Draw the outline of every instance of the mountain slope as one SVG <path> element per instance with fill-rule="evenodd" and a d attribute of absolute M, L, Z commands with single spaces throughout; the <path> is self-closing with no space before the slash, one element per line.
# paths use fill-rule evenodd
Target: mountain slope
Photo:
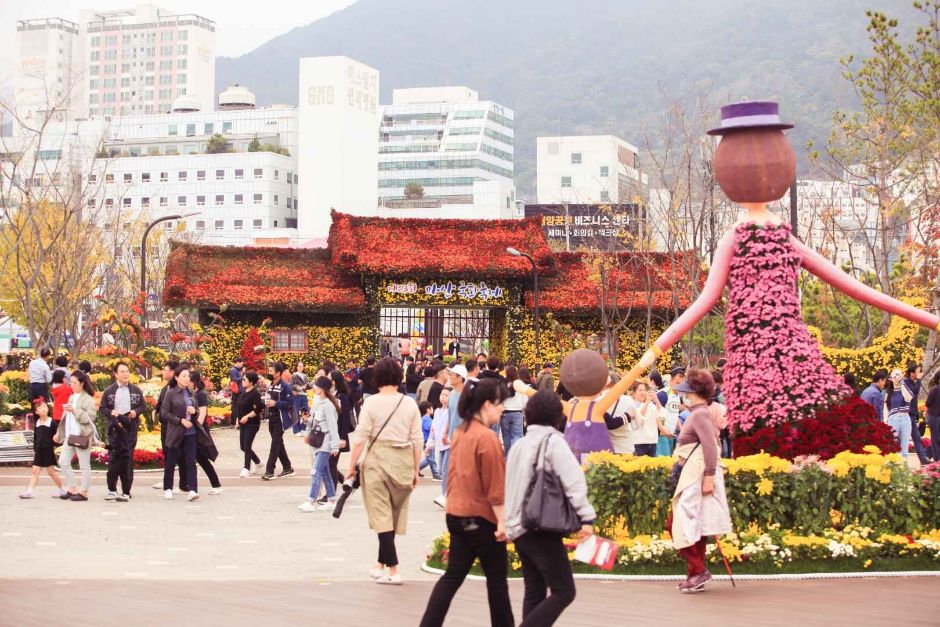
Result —
<path fill-rule="evenodd" d="M 642 148 L 642 128 L 654 128 L 664 105 L 662 89 L 674 96 L 692 96 L 709 86 L 717 103 L 745 97 L 779 99 L 784 117 L 798 123 L 792 137 L 799 153 L 808 139 L 825 142 L 833 109 L 855 106 L 855 96 L 840 74 L 839 57 L 867 51 L 865 9 L 874 8 L 904 19 L 912 14 L 909 0 L 761 0 L 728 0 L 655 2 L 639 0 L 510 0 L 361 0 L 348 8 L 309 25 L 299 27 L 238 58 L 217 59 L 217 90 L 237 81 L 254 91 L 260 104 L 297 103 L 299 57 L 344 54 L 377 68 L 381 73 L 382 102 L 389 102 L 392 88 L 461 84 L 516 110 L 516 179 L 521 198 L 534 196 L 535 137 L 550 134 L 616 134 Z"/>

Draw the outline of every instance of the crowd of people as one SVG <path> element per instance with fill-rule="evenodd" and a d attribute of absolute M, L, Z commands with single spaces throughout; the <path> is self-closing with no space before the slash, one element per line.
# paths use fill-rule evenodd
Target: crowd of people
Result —
<path fill-rule="evenodd" d="M 514 625 L 507 582 L 507 542 L 515 542 L 526 583 L 522 625 L 551 625 L 576 595 L 563 534 L 531 526 L 525 503 L 536 475 L 552 469 L 576 518 L 578 527 L 567 530 L 583 539 L 593 534 L 594 516 L 582 470 L 583 455 L 596 449 L 640 456 L 673 456 L 679 469 L 669 525 L 678 550 L 688 563 L 687 577 L 678 587 L 683 592 L 700 592 L 711 577 L 705 565 L 705 538 L 731 530 L 719 459 L 732 453 L 721 387 L 723 359 L 712 372 L 673 365 L 665 378 L 656 372 L 628 386 L 604 366 L 605 390 L 590 397 L 566 389 L 563 363 L 560 383 L 552 363 L 544 363 L 538 371 L 482 354 L 461 361 L 403 355 L 347 363 L 344 370 L 326 360 L 310 378 L 303 363 L 272 362 L 264 373 L 247 368 L 239 357 L 230 369 L 231 422 L 238 429 L 242 479 L 262 471 L 261 480 L 270 481 L 296 473 L 283 440 L 292 433 L 309 445 L 311 480 L 308 498 L 298 507 L 303 512 L 331 511 L 342 486 L 360 485 L 370 528 L 377 534 L 378 553 L 370 574 L 378 584 L 402 584 L 394 536 L 406 533 L 409 499 L 426 469 L 442 489 L 433 501 L 444 510 L 450 541 L 448 566 L 430 597 L 421 625 L 442 625 L 453 597 L 477 559 L 485 574 L 493 625 Z M 130 368 L 122 361 L 113 366 L 114 383 L 105 390 L 97 407 L 90 377 L 83 367 L 68 373 L 67 362 L 50 369 L 45 349 L 28 367 L 35 414 L 35 457 L 28 487 L 20 498 L 31 498 L 43 468 L 59 489 L 55 496 L 72 501 L 87 501 L 90 481 L 90 447 L 100 439 L 95 426 L 96 412 L 106 423 L 109 455 L 106 500 L 130 501 L 134 475 L 132 457 L 145 404 L 143 392 L 130 381 Z M 163 480 L 154 485 L 172 500 L 174 480 L 191 501 L 199 498 L 197 464 L 213 486 L 209 494 L 221 494 L 222 486 L 212 464 L 218 453 L 206 420 L 208 402 L 203 375 L 188 363 L 165 362 L 162 387 L 157 403 L 165 460 Z M 911 438 L 922 462 L 939 457 L 936 437 L 928 450 L 919 444 L 917 402 L 921 381 L 920 367 L 911 363 L 906 373 L 878 371 L 861 395 L 896 432 L 904 456 Z M 589 424 L 596 406 L 603 410 L 605 444 L 586 448 L 572 426 L 580 400 Z M 927 398 L 927 420 L 933 434 L 940 430 L 940 375 L 936 375 Z M 265 465 L 252 446 L 264 420 L 268 422 L 270 446 Z M 76 457 L 82 474 L 79 484 L 71 463 Z M 339 464 L 341 453 L 349 453 L 344 475 Z M 66 473 L 64 482 L 56 472 L 56 463 Z"/>

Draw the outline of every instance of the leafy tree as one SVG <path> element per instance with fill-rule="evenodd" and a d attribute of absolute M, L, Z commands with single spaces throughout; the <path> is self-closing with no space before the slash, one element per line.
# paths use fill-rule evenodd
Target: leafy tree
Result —
<path fill-rule="evenodd" d="M 261 144 L 256 135 L 248 145 L 247 150 L 249 152 L 258 152 L 262 150 Z"/>
<path fill-rule="evenodd" d="M 420 199 L 424 197 L 424 188 L 419 183 L 415 182 L 410 182 L 406 184 L 404 191 L 404 195 L 406 199 Z"/>
<path fill-rule="evenodd" d="M 216 154 L 233 152 L 232 146 L 224 136 L 220 134 L 214 134 L 209 139 L 207 143 L 206 152 L 208 154 Z"/>

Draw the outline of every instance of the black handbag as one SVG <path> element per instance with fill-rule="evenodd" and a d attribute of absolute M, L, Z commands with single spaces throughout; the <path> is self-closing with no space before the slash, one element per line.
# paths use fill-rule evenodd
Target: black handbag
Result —
<path fill-rule="evenodd" d="M 556 434 L 552 433 L 541 442 L 533 464 L 533 474 L 524 496 L 522 510 L 522 526 L 529 531 L 566 535 L 580 529 L 582 525 L 581 519 L 571 504 L 560 480 L 555 472 L 545 467 L 545 454 L 549 440 Z"/>
<path fill-rule="evenodd" d="M 319 423 L 315 423 L 313 428 L 307 437 L 308 443 L 312 448 L 318 449 L 323 445 L 326 434 L 320 427 Z"/>

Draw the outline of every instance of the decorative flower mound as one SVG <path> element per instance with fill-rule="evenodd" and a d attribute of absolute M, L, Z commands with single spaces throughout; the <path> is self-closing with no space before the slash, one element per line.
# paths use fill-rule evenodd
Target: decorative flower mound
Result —
<path fill-rule="evenodd" d="M 540 275 L 553 272 L 555 260 L 546 240 L 538 218 L 519 220 L 459 220 L 395 219 L 351 216 L 334 211 L 331 215 L 333 220 L 328 241 L 333 263 L 353 272 L 377 275 L 506 278 L 525 278 L 531 274 L 531 266 L 526 258 L 512 256 L 505 252 L 509 246 L 534 256 Z M 468 246 L 484 252 L 469 263 L 467 257 Z"/>
<path fill-rule="evenodd" d="M 793 424 L 780 424 L 760 428 L 750 433 L 738 434 L 733 439 L 733 448 L 735 456 L 745 456 L 765 451 L 778 457 L 792 460 L 800 456 L 816 455 L 823 459 L 830 459 L 843 450 L 861 454 L 868 446 L 874 446 L 883 451 L 898 452 L 898 445 L 890 427 L 878 420 L 873 408 L 858 397 L 853 395 L 830 407 L 817 410 L 814 416 L 800 420 Z"/>
<path fill-rule="evenodd" d="M 350 313 L 364 311 L 366 307 L 365 296 L 356 277 L 335 270 L 330 262 L 329 251 L 321 249 L 234 247 L 177 244 L 168 259 L 164 291 L 164 302 L 169 306 L 185 306 L 205 308 L 218 308 L 225 304 L 231 309 Z"/>
<path fill-rule="evenodd" d="M 790 229 L 787 224 L 759 226 L 749 222 L 738 226 L 735 233 L 735 249 L 730 268 L 728 307 L 725 320 L 725 345 L 728 362 L 724 371 L 724 393 L 727 398 L 729 423 L 737 433 L 747 433 L 765 426 L 785 425 L 810 416 L 851 393 L 829 363 L 822 359 L 817 341 L 809 333 L 801 317 L 796 279 L 801 259 L 790 242 Z"/>
<path fill-rule="evenodd" d="M 691 255 L 684 253 L 672 256 L 662 253 L 637 254 L 633 253 L 619 253 L 604 260 L 612 265 L 607 271 L 612 274 L 605 281 L 608 290 L 607 307 L 617 306 L 621 311 L 633 308 L 644 312 L 648 306 L 655 310 L 670 310 L 676 305 L 681 308 L 688 307 L 694 297 L 685 273 L 672 270 L 673 264 L 691 263 Z M 601 295 L 599 280 L 596 276 L 597 272 L 591 265 L 589 255 L 581 252 L 555 253 L 557 273 L 540 284 L 540 308 L 544 311 L 573 314 L 597 314 Z M 534 308 L 534 295 L 532 291 L 526 291 L 526 305 Z"/>

